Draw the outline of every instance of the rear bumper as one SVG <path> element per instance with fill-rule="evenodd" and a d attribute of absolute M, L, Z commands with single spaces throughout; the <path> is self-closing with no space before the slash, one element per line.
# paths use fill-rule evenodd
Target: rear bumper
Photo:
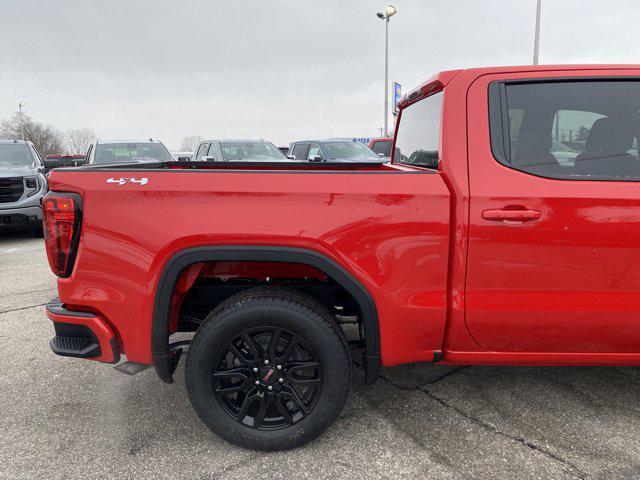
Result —
<path fill-rule="evenodd" d="M 46 306 L 46 316 L 53 321 L 56 334 L 50 342 L 51 349 L 57 355 L 88 359 L 113 364 L 118 363 L 120 359 L 120 354 L 118 350 L 114 333 L 105 320 L 98 315 L 90 312 L 75 311 L 69 310 L 57 299 L 53 299 Z"/>
<path fill-rule="evenodd" d="M 35 206 L 15 208 L 3 208 L 1 203 L 0 205 L 0 228 L 8 228 L 35 227 L 41 225 L 42 221 L 42 210 L 40 206 Z"/>

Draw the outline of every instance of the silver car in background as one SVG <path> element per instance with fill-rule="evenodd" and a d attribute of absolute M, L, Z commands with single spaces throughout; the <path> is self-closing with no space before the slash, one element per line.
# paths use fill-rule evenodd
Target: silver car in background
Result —
<path fill-rule="evenodd" d="M 89 148 L 87 155 L 87 164 L 113 164 L 134 163 L 157 162 L 165 162 L 174 161 L 174 158 L 164 144 L 160 141 L 151 138 L 144 140 L 102 140 L 94 142 Z"/>
<path fill-rule="evenodd" d="M 206 161 L 210 162 L 229 161 L 256 162 L 285 162 L 290 161 L 285 154 L 272 143 L 264 140 L 207 140 L 200 142 L 195 152 L 190 159 L 192 161 Z"/>

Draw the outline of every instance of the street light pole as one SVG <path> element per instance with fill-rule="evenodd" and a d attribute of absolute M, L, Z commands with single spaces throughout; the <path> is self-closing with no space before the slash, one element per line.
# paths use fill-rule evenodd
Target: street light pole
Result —
<path fill-rule="evenodd" d="M 20 101 L 18 105 L 19 107 L 19 114 L 20 130 L 21 138 L 24 142 L 25 139 L 24 137 L 23 124 L 22 108 L 26 105 L 26 102 L 22 101 Z"/>
<path fill-rule="evenodd" d="M 391 4 L 386 6 L 385 13 L 377 13 L 378 18 L 385 20 L 385 75 L 384 98 L 384 135 L 388 137 L 388 102 L 389 98 L 388 79 L 388 50 L 389 52 L 388 39 L 389 25 L 390 17 L 396 14 L 397 10 L 395 6 Z"/>
<path fill-rule="evenodd" d="M 386 138 L 388 135 L 388 102 L 389 98 L 388 83 L 388 40 L 389 22 L 389 18 L 390 17 L 386 16 L 385 21 L 385 72 L 384 111 L 384 134 Z"/>
<path fill-rule="evenodd" d="M 536 11 L 535 35 L 534 44 L 533 65 L 538 65 L 539 55 L 540 28 L 541 6 L 541 0 L 537 0 Z"/>

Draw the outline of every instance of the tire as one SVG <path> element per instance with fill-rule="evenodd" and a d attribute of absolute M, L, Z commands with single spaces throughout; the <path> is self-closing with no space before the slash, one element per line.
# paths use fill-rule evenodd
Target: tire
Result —
<path fill-rule="evenodd" d="M 351 365 L 344 337 L 327 309 L 311 297 L 290 289 L 262 287 L 241 292 L 225 301 L 211 312 L 197 331 L 190 345 L 186 365 L 186 386 L 193 408 L 208 427 L 222 438 L 244 448 L 267 451 L 289 449 L 303 445 L 319 436 L 337 419 L 347 400 L 351 377 Z"/>

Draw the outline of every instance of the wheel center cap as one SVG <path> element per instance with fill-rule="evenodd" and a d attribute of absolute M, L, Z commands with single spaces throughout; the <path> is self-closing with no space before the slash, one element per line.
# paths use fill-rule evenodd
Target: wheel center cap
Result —
<path fill-rule="evenodd" d="M 258 375 L 259 379 L 263 384 L 270 385 L 274 384 L 278 382 L 278 376 L 276 373 L 276 369 L 270 366 L 265 366 L 259 370 Z"/>

